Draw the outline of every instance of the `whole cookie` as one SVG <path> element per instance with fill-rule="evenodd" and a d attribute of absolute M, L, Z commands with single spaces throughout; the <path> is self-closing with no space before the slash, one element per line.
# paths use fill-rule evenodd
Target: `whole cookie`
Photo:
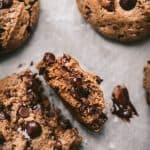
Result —
<path fill-rule="evenodd" d="M 150 0 L 77 0 L 77 2 L 79 9 L 81 13 L 88 22 L 99 32 L 103 35 L 110 38 L 118 40 L 122 42 L 129 42 L 136 41 L 142 39 L 146 37 L 150 37 Z"/>
<path fill-rule="evenodd" d="M 37 0 L 0 0 L 0 54 L 6 53 L 12 51 L 17 48 L 21 46 L 27 39 L 31 34 L 37 22 L 39 14 L 39 1 Z"/>

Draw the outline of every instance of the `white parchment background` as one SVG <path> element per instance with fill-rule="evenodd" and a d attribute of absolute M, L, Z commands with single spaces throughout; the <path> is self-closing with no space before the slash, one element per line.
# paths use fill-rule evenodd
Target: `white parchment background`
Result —
<path fill-rule="evenodd" d="M 21 49 L 10 56 L 4 58 L 0 58 L 0 78 L 20 70 L 16 67 L 21 63 L 25 64 L 23 68 L 28 68 L 31 60 L 35 62 L 43 56 L 44 52 L 50 50 L 57 55 L 60 55 L 64 53 L 69 53 L 79 60 L 80 64 L 85 68 L 100 75 L 104 80 L 101 86 L 104 91 L 105 98 L 108 104 L 108 115 L 109 119 L 106 124 L 102 133 L 95 135 L 88 132 L 72 118 L 62 104 L 54 94 L 53 101 L 61 108 L 63 108 L 63 113 L 73 120 L 74 126 L 78 127 L 80 132 L 84 138 L 84 142 L 81 149 L 90 150 L 150 150 L 150 108 L 146 103 L 142 86 L 143 71 L 143 67 L 147 60 L 150 59 L 150 42 L 149 40 L 131 45 L 125 45 L 105 39 L 96 33 L 81 17 L 77 8 L 75 0 L 41 0 L 41 13 L 38 25 L 34 34 L 29 42 Z M 111 94 L 113 87 L 117 84 L 125 84 L 128 88 L 130 92 L 130 97 L 140 116 L 132 119 L 130 123 L 126 123 L 116 117 L 112 116 L 109 111 L 111 104 Z M 46 90 L 51 93 L 53 91 Z"/>

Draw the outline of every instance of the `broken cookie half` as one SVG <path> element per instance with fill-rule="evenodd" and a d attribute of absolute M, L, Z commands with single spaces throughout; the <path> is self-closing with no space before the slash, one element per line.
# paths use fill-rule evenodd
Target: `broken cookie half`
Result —
<path fill-rule="evenodd" d="M 82 140 L 81 136 L 79 134 L 77 129 L 72 127 L 71 123 L 61 115 L 61 113 L 59 109 L 54 108 L 54 106 L 50 104 L 48 98 L 43 95 L 43 90 L 42 85 L 38 77 L 30 71 L 24 71 L 10 76 L 0 81 L 0 150 L 42 150 L 72 150 L 73 148 L 77 149 Z"/>
<path fill-rule="evenodd" d="M 91 130 L 96 132 L 100 131 L 103 125 L 107 119 L 106 115 L 104 114 L 104 110 L 106 106 L 104 99 L 102 90 L 100 89 L 99 85 L 102 81 L 101 78 L 94 74 L 87 72 L 82 69 L 77 61 L 69 55 L 65 54 L 61 57 L 56 58 L 53 53 L 46 53 L 41 61 L 38 65 L 37 68 L 39 69 L 39 73 L 44 77 L 50 87 L 54 89 L 59 96 L 60 96 L 62 100 L 71 111 L 76 118 L 84 125 Z"/>

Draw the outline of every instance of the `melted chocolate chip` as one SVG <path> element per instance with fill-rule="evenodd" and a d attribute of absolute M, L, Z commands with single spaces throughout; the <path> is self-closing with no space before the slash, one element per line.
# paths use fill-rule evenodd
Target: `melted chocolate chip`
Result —
<path fill-rule="evenodd" d="M 118 86 L 115 87 L 112 95 L 113 106 L 112 113 L 123 119 L 128 120 L 126 121 L 130 121 L 130 117 L 131 119 L 133 115 L 137 115 L 138 117 L 138 114 L 135 108 L 131 102 L 129 96 L 127 88 L 123 86 L 118 85 Z"/>
<path fill-rule="evenodd" d="M 0 28 L 0 34 L 4 32 L 5 30 L 6 29 Z M 1 1 L 0 3 L 0 9 L 1 7 Z"/>
<path fill-rule="evenodd" d="M 26 130 L 29 136 L 33 139 L 41 135 L 42 131 L 42 129 L 39 123 L 35 121 L 29 121 L 26 125 Z"/>
<path fill-rule="evenodd" d="M 70 62 L 71 58 L 69 55 L 64 54 L 62 58 L 61 59 L 61 65 L 64 66 L 65 66 L 65 64 Z"/>
<path fill-rule="evenodd" d="M 29 108 L 25 106 L 20 106 L 19 111 L 18 109 L 18 114 L 23 118 L 27 118 L 29 115 Z"/>
<path fill-rule="evenodd" d="M 6 141 L 3 135 L 0 133 L 0 145 L 3 145 L 5 142 Z"/>
<path fill-rule="evenodd" d="M 74 87 L 78 87 L 82 85 L 82 79 L 79 77 L 75 77 L 71 78 L 71 83 Z"/>
<path fill-rule="evenodd" d="M 53 140 L 57 140 L 57 137 L 54 132 L 53 132 L 49 134 L 50 139 Z"/>
<path fill-rule="evenodd" d="M 75 94 L 81 98 L 84 98 L 82 97 L 87 98 L 90 93 L 88 88 L 78 87 L 76 87 L 75 90 Z"/>
<path fill-rule="evenodd" d="M 86 13 L 86 17 L 89 17 L 91 15 L 92 11 L 90 7 L 86 5 L 85 8 Z"/>
<path fill-rule="evenodd" d="M 98 84 L 102 84 L 100 83 L 104 80 L 102 79 L 98 76 L 96 76 L 96 81 Z"/>
<path fill-rule="evenodd" d="M 43 60 L 46 64 L 46 65 L 50 65 L 55 63 L 56 59 L 54 54 L 50 53 L 45 53 Z"/>
<path fill-rule="evenodd" d="M 9 8 L 12 6 L 13 2 L 13 0 L 3 0 L 1 1 L 0 2 L 0 9 Z"/>
<path fill-rule="evenodd" d="M 120 6 L 125 10 L 130 10 L 134 8 L 136 6 L 137 0 L 120 0 Z"/>
<path fill-rule="evenodd" d="M 60 120 L 60 124 L 61 126 L 64 130 L 72 128 L 72 126 L 69 120 L 68 119 L 64 119 L 64 118 Z"/>
<path fill-rule="evenodd" d="M 57 140 L 56 141 L 54 146 L 54 150 L 62 150 L 62 146 L 61 141 Z"/>
<path fill-rule="evenodd" d="M 45 67 L 40 67 L 39 71 L 39 75 L 43 75 L 45 73 L 46 69 Z"/>
<path fill-rule="evenodd" d="M 114 0 L 101 0 L 103 1 L 99 1 L 101 2 L 101 6 L 105 9 L 110 12 L 113 12 L 115 9 L 115 5 Z"/>

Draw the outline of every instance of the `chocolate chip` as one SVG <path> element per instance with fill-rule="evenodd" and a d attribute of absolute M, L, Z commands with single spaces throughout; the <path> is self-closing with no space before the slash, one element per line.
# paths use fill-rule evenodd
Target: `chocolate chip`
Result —
<path fill-rule="evenodd" d="M 75 87 L 81 86 L 82 84 L 82 79 L 79 77 L 72 77 L 71 80 L 71 84 Z"/>
<path fill-rule="evenodd" d="M 84 105 L 81 105 L 79 109 L 80 114 L 83 116 L 87 115 L 88 114 L 88 110 L 89 110 L 88 106 Z"/>
<path fill-rule="evenodd" d="M 3 103 L 0 103 L 0 111 L 3 111 L 5 107 Z"/>
<path fill-rule="evenodd" d="M 45 73 L 46 69 L 45 67 L 40 67 L 39 71 L 39 75 L 43 75 Z"/>
<path fill-rule="evenodd" d="M 0 27 L 0 34 L 4 32 L 5 30 L 4 29 Z M 1 7 L 1 1 L 0 3 L 0 9 Z"/>
<path fill-rule="evenodd" d="M 20 106 L 19 111 L 18 109 L 18 114 L 23 118 L 27 118 L 29 115 L 29 108 L 25 106 Z"/>
<path fill-rule="evenodd" d="M 57 138 L 54 132 L 53 132 L 49 134 L 50 139 L 53 140 L 57 140 Z"/>
<path fill-rule="evenodd" d="M 3 0 L 1 1 L 0 2 L 0 8 L 10 8 L 12 6 L 13 2 L 13 0 Z"/>
<path fill-rule="evenodd" d="M 64 130 L 72 128 L 72 126 L 69 120 L 68 119 L 64 119 L 64 118 L 60 120 L 60 124 L 61 126 Z"/>
<path fill-rule="evenodd" d="M 89 17 L 91 15 L 92 11 L 90 7 L 86 5 L 85 7 L 86 17 Z"/>
<path fill-rule="evenodd" d="M 0 133 L 0 145 L 3 145 L 5 142 L 6 141 L 3 135 Z"/>
<path fill-rule="evenodd" d="M 62 146 L 61 141 L 57 140 L 55 143 L 54 148 L 54 150 L 62 150 Z"/>
<path fill-rule="evenodd" d="M 45 53 L 43 60 L 46 64 L 46 65 L 50 65 L 55 63 L 56 59 L 54 54 L 47 52 L 49 53 Z"/>
<path fill-rule="evenodd" d="M 30 63 L 30 66 L 33 66 L 34 64 L 34 62 L 32 60 Z"/>
<path fill-rule="evenodd" d="M 136 6 L 137 0 L 120 0 L 120 6 L 125 10 L 130 10 L 134 8 Z"/>
<path fill-rule="evenodd" d="M 114 0 L 101 0 L 100 2 L 102 7 L 107 10 L 107 11 L 112 12 L 116 9 L 115 8 Z"/>
<path fill-rule="evenodd" d="M 39 123 L 35 121 L 29 121 L 26 125 L 26 130 L 29 136 L 33 139 L 41 135 L 42 131 L 42 129 Z"/>
<path fill-rule="evenodd" d="M 61 59 L 61 65 L 64 66 L 65 66 L 65 64 L 70 62 L 71 58 L 69 55 L 64 54 L 62 58 Z"/>
<path fill-rule="evenodd" d="M 78 87 L 76 87 L 75 90 L 76 95 L 80 97 L 80 98 L 84 97 L 87 98 L 88 97 L 90 93 L 88 88 Z"/>
<path fill-rule="evenodd" d="M 100 83 L 104 80 L 102 79 L 98 76 L 96 76 L 96 81 L 98 84 L 102 84 Z"/>

